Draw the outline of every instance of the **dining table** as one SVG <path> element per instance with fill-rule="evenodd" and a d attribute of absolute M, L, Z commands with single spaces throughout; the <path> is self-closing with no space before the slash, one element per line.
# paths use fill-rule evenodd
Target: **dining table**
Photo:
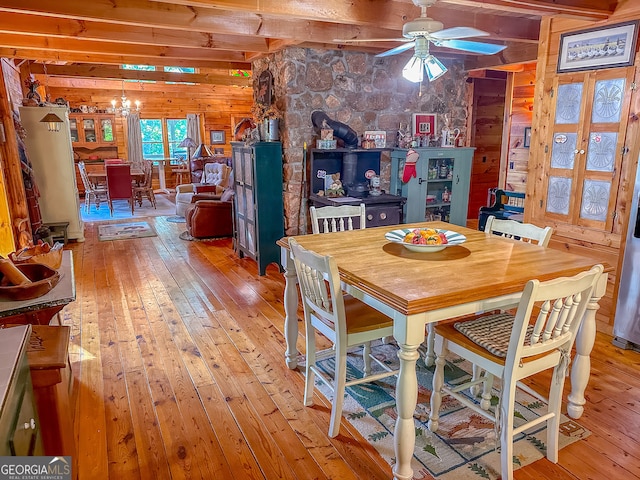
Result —
<path fill-rule="evenodd" d="M 415 429 L 413 417 L 417 404 L 418 383 L 416 373 L 416 362 L 419 357 L 418 349 L 426 338 L 426 331 L 436 322 L 460 316 L 516 306 L 527 281 L 534 278 L 543 281 L 574 275 L 590 268 L 597 263 L 593 258 L 502 237 L 443 222 L 425 222 L 328 233 L 293 236 L 303 248 L 335 258 L 343 287 L 345 291 L 393 319 L 394 336 L 399 348 L 400 369 L 396 387 L 397 420 L 394 433 L 395 463 L 393 467 L 394 479 L 408 480 L 412 478 L 411 460 L 415 445 Z M 575 342 L 576 353 L 571 366 L 571 391 L 568 398 L 568 415 L 577 419 L 582 415 L 586 401 L 584 395 L 590 372 L 590 355 L 595 339 L 595 316 L 599 301 L 606 291 L 608 265 L 594 290 Z M 281 249 L 281 260 L 286 281 L 284 293 L 286 353 L 285 360 L 289 368 L 297 368 L 298 300 L 295 268 L 288 246 L 288 238 L 284 237 L 277 242 Z M 385 234 L 394 229 L 432 228 L 454 231 L 467 237 L 464 243 L 428 253 L 411 251 L 402 244 L 387 240 Z M 433 359 L 432 338 L 427 347 L 427 363 Z"/>
<path fill-rule="evenodd" d="M 88 171 L 87 175 L 92 182 L 97 185 L 106 183 L 106 168 L 101 168 L 103 169 Z M 144 178 L 144 171 L 140 168 L 132 166 L 130 172 L 132 180 L 139 182 Z"/>

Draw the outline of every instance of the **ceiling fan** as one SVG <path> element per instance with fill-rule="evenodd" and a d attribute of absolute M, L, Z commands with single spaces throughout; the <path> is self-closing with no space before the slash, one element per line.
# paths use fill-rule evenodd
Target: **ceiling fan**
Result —
<path fill-rule="evenodd" d="M 415 53 L 403 69 L 403 76 L 408 80 L 415 82 L 422 82 L 425 69 L 430 82 L 444 74 L 448 70 L 439 60 L 429 53 L 429 42 L 438 46 L 488 55 L 497 53 L 503 50 L 507 46 L 460 39 L 490 35 L 486 32 L 470 27 L 456 27 L 444 29 L 444 24 L 427 16 L 427 8 L 435 4 L 437 0 L 412 0 L 415 5 L 421 8 L 421 15 L 403 25 L 403 38 L 385 39 L 336 39 L 335 41 L 342 43 L 385 41 L 401 41 L 403 44 L 379 54 L 375 57 L 384 57 L 397 54 L 413 48 Z"/>

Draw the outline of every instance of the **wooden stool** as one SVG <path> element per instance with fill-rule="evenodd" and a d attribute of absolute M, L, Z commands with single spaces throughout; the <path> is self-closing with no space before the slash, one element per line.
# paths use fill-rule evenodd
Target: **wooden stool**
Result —
<path fill-rule="evenodd" d="M 73 477 L 77 478 L 74 432 L 75 397 L 74 378 L 68 356 L 68 346 L 71 327 L 64 326 L 32 325 L 32 330 L 27 351 L 28 362 L 30 367 L 34 393 L 41 429 L 44 455 L 61 456 L 71 456 L 73 460 Z"/>
<path fill-rule="evenodd" d="M 68 241 L 68 234 L 67 229 L 68 231 L 69 222 L 58 222 L 56 223 L 50 223 L 43 225 L 50 229 L 51 235 L 51 239 L 54 241 L 58 240 L 62 240 L 65 246 Z"/>

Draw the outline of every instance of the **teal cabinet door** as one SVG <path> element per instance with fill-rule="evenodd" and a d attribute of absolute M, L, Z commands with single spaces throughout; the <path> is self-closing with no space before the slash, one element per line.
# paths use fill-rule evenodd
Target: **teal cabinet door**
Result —
<path fill-rule="evenodd" d="M 280 269 L 280 249 L 275 242 L 284 236 L 283 177 L 282 146 L 280 142 L 259 142 L 250 146 L 237 142 L 232 142 L 233 173 L 234 179 L 234 229 L 236 253 L 241 257 L 248 256 L 258 262 L 259 274 L 264 275 L 267 265 L 275 262 Z"/>
<path fill-rule="evenodd" d="M 411 176 L 407 182 L 403 182 L 403 174 L 407 149 L 396 149 L 391 153 L 392 169 L 390 190 L 392 194 L 401 195 L 407 199 L 404 209 L 404 219 L 406 223 L 410 223 L 434 220 L 441 220 L 462 226 L 466 226 L 468 206 L 469 189 L 474 148 L 425 148 L 414 148 L 419 155 L 416 165 L 416 177 Z"/>

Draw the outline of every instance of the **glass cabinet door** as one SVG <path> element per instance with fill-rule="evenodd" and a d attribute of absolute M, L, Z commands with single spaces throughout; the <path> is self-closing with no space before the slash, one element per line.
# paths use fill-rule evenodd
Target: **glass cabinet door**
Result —
<path fill-rule="evenodd" d="M 113 125 L 111 119 L 100 119 L 100 129 L 102 142 L 114 142 Z"/>
<path fill-rule="evenodd" d="M 560 76 L 554 86 L 555 110 L 551 112 L 552 123 L 546 149 L 547 155 L 544 196 L 546 200 L 541 215 L 556 222 L 571 224 L 611 232 L 614 228 L 614 214 L 624 148 L 624 139 L 629 109 L 633 71 L 631 67 Z"/>
<path fill-rule="evenodd" d="M 79 142 L 78 128 L 77 124 L 77 120 L 74 118 L 70 118 L 69 122 L 70 124 L 70 129 L 71 141 L 74 142 Z"/>
<path fill-rule="evenodd" d="M 89 143 L 93 143 L 97 142 L 97 139 L 94 119 L 89 119 L 85 118 L 82 122 L 83 129 L 85 142 Z"/>

